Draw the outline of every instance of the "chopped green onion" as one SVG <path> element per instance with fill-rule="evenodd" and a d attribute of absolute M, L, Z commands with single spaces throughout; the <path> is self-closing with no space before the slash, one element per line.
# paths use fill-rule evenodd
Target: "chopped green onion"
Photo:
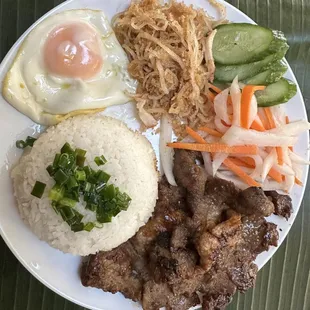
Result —
<path fill-rule="evenodd" d="M 53 176 L 55 173 L 55 169 L 54 169 L 53 165 L 49 165 L 46 169 L 50 176 Z"/>
<path fill-rule="evenodd" d="M 23 149 L 27 147 L 27 145 L 25 141 L 21 140 L 17 140 L 16 143 L 16 147 L 20 149 Z"/>
<path fill-rule="evenodd" d="M 58 209 L 64 221 L 67 221 L 75 218 L 75 213 L 72 208 L 71 208 L 67 206 L 58 205 L 59 207 Z"/>
<path fill-rule="evenodd" d="M 65 197 L 61 199 L 60 198 L 59 203 L 60 205 L 65 206 L 72 208 L 76 205 L 77 202 L 75 200 L 68 198 Z"/>
<path fill-rule="evenodd" d="M 77 155 L 76 158 L 76 165 L 80 167 L 83 167 L 86 159 L 86 157 L 79 155 Z"/>
<path fill-rule="evenodd" d="M 54 158 L 53 165 L 53 166 L 55 169 L 58 165 L 61 154 L 59 153 L 57 153 Z"/>
<path fill-rule="evenodd" d="M 27 145 L 33 147 L 34 142 L 37 140 L 37 139 L 30 136 L 27 136 L 26 141 Z"/>
<path fill-rule="evenodd" d="M 57 184 L 56 183 L 50 191 L 49 194 L 49 199 L 53 201 L 58 201 L 64 197 L 64 193 L 65 191 L 64 187 L 60 186 Z"/>
<path fill-rule="evenodd" d="M 65 198 L 69 198 L 77 202 L 79 202 L 79 189 L 77 186 L 76 188 L 69 190 L 71 191 L 66 191 L 65 194 Z"/>
<path fill-rule="evenodd" d="M 105 208 L 98 208 L 97 210 L 96 217 L 98 222 L 101 223 L 107 223 L 112 221 L 112 214 L 107 214 L 104 209 Z"/>
<path fill-rule="evenodd" d="M 61 154 L 67 153 L 68 154 L 73 154 L 74 152 L 74 151 L 71 147 L 69 143 L 66 142 L 61 149 Z"/>
<path fill-rule="evenodd" d="M 70 159 L 69 158 L 69 154 L 65 153 L 63 153 L 62 155 L 61 153 L 58 163 L 58 167 L 65 169 L 68 167 Z"/>
<path fill-rule="evenodd" d="M 69 154 L 69 158 L 68 165 L 66 168 L 68 170 L 74 170 L 76 167 L 76 158 L 74 154 Z"/>
<path fill-rule="evenodd" d="M 87 179 L 88 182 L 92 184 L 96 184 L 97 182 L 97 178 L 95 174 L 91 174 Z"/>
<path fill-rule="evenodd" d="M 117 206 L 115 202 L 111 201 L 109 201 L 104 204 L 104 209 L 107 214 L 111 214 L 112 216 L 116 216 L 120 211 L 120 210 Z"/>
<path fill-rule="evenodd" d="M 103 197 L 106 200 L 110 200 L 114 198 L 115 198 L 116 194 L 115 188 L 114 185 L 110 184 L 111 185 L 106 186 L 100 193 Z"/>
<path fill-rule="evenodd" d="M 96 174 L 97 182 L 98 183 L 107 183 L 109 180 L 111 176 L 103 171 L 102 170 L 98 170 Z"/>
<path fill-rule="evenodd" d="M 85 157 L 85 156 L 87 152 L 86 150 L 81 149 L 77 148 L 75 151 L 76 155 L 83 157 Z"/>
<path fill-rule="evenodd" d="M 58 206 L 57 202 L 53 201 L 52 202 L 52 207 L 56 213 L 57 214 L 59 214 Z"/>
<path fill-rule="evenodd" d="M 83 167 L 84 172 L 85 171 L 87 179 L 90 175 L 94 174 L 93 173 L 93 170 L 88 166 L 84 166 L 86 167 Z"/>
<path fill-rule="evenodd" d="M 90 232 L 95 226 L 95 224 L 91 222 L 88 222 L 88 223 L 84 225 L 84 230 Z"/>
<path fill-rule="evenodd" d="M 85 181 L 86 179 L 86 172 L 83 170 L 75 170 L 75 177 L 77 181 Z"/>
<path fill-rule="evenodd" d="M 39 181 L 36 181 L 36 182 L 32 190 L 31 195 L 32 195 L 38 198 L 41 198 L 43 194 L 46 187 L 46 184 Z"/>
<path fill-rule="evenodd" d="M 104 165 L 107 161 L 105 157 L 102 155 L 103 156 L 98 157 L 100 156 L 96 156 L 94 160 L 98 167 L 99 166 Z"/>
<path fill-rule="evenodd" d="M 62 185 L 64 185 L 67 181 L 69 177 L 62 169 L 58 169 L 56 173 L 54 175 L 54 180 L 55 180 L 57 184 Z"/>
<path fill-rule="evenodd" d="M 73 209 L 74 213 L 75 213 L 75 217 L 76 217 L 78 222 L 81 222 L 83 218 L 83 215 L 81 214 L 77 211 Z"/>
<path fill-rule="evenodd" d="M 99 184 L 96 188 L 96 192 L 99 193 L 106 187 L 106 183 L 103 183 Z"/>
<path fill-rule="evenodd" d="M 22 149 L 26 148 L 28 146 L 32 147 L 34 143 L 36 140 L 37 139 L 30 136 L 28 136 L 25 141 L 21 140 L 16 141 L 16 147 Z"/>
<path fill-rule="evenodd" d="M 107 185 L 111 176 L 102 170 L 94 170 L 88 166 L 84 166 L 86 151 L 82 149 L 78 149 L 73 150 L 69 143 L 65 143 L 61 149 L 61 153 L 56 154 L 52 165 L 49 165 L 46 169 L 56 183 L 49 193 L 49 199 L 52 200 L 52 206 L 56 213 L 60 214 L 70 227 L 72 231 L 91 231 L 94 227 L 102 227 L 102 223 L 112 222 L 113 217 L 123 210 L 127 210 L 129 204 L 131 200 L 129 196 L 125 193 L 120 192 L 118 188 L 113 185 Z M 85 224 L 81 222 L 84 216 L 75 210 L 75 206 L 80 200 L 80 196 L 82 196 L 87 209 L 95 213 L 98 223 L 101 223 L 96 226 L 96 223 L 89 222 Z M 98 166 L 104 165 L 107 161 L 104 156 L 97 156 L 94 160 Z"/>
<path fill-rule="evenodd" d="M 95 193 L 91 193 L 93 192 L 89 193 L 88 193 L 84 195 L 84 200 L 89 203 L 98 204 L 99 200 L 99 196 Z"/>
<path fill-rule="evenodd" d="M 74 232 L 79 232 L 84 230 L 84 224 L 82 223 L 78 223 L 80 224 L 75 224 L 71 226 L 71 230 Z"/>
<path fill-rule="evenodd" d="M 69 190 L 73 188 L 78 187 L 79 185 L 77 181 L 73 176 L 69 176 L 69 177 L 66 182 L 66 185 Z"/>
<path fill-rule="evenodd" d="M 70 219 L 65 220 L 70 227 L 75 224 L 79 224 L 80 223 L 76 217 L 75 216 Z"/>
<path fill-rule="evenodd" d="M 86 209 L 88 209 L 93 212 L 96 212 L 97 208 L 97 205 L 95 204 L 89 203 L 86 205 Z"/>
<path fill-rule="evenodd" d="M 92 184 L 88 182 L 86 182 L 85 185 L 84 191 L 86 192 L 90 192 L 92 188 Z"/>

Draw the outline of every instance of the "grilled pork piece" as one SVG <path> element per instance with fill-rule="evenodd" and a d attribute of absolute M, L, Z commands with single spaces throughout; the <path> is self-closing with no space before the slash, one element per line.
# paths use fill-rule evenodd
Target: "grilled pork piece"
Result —
<path fill-rule="evenodd" d="M 88 262 L 83 265 L 81 277 L 83 285 L 96 287 L 112 293 L 121 292 L 128 298 L 141 302 L 144 310 L 156 310 L 162 307 L 168 309 L 185 310 L 201 302 L 198 295 L 202 298 L 202 307 L 206 310 L 220 310 L 225 308 L 237 290 L 244 292 L 254 285 L 257 272 L 257 267 L 253 262 L 258 254 L 277 244 L 278 236 L 276 225 L 267 222 L 264 217 L 280 210 L 287 210 L 287 199 L 278 194 L 268 192 L 269 200 L 261 189 L 255 188 L 240 191 L 232 183 L 215 178 L 207 178 L 204 168 L 199 165 L 202 161 L 199 153 L 180 150 L 176 151 L 174 171 L 178 187 L 170 186 L 164 178 L 159 185 L 159 197 L 153 216 L 144 227 L 140 229 L 134 237 L 114 250 L 90 256 Z M 288 216 L 288 211 L 283 211 L 281 215 Z"/>

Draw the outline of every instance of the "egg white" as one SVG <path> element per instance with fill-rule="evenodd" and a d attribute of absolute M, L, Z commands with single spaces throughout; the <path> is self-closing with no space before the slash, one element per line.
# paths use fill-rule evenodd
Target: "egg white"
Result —
<path fill-rule="evenodd" d="M 130 78 L 127 71 L 128 59 L 117 39 L 103 11 L 86 10 L 69 10 L 47 18 L 34 28 L 23 42 L 3 82 L 2 92 L 5 99 L 18 110 L 36 122 L 45 125 L 53 125 L 68 117 L 73 115 L 91 113 L 102 110 L 109 106 L 129 102 L 126 92 L 135 92 L 136 82 Z M 58 25 L 84 22 L 95 29 L 100 39 L 103 64 L 101 71 L 95 76 L 87 80 L 68 78 L 53 75 L 46 70 L 43 59 L 43 48 L 50 32 Z"/>

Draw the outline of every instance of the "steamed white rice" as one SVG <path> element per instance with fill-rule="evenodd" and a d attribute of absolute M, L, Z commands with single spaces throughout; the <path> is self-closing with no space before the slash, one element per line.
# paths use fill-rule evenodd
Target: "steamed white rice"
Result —
<path fill-rule="evenodd" d="M 145 137 L 128 129 L 122 122 L 111 118 L 98 116 L 79 116 L 67 120 L 49 129 L 40 136 L 29 153 L 23 155 L 18 165 L 13 169 L 12 174 L 15 195 L 20 213 L 23 219 L 40 239 L 47 242 L 53 247 L 64 252 L 82 256 L 92 254 L 101 250 L 106 251 L 116 247 L 126 241 L 136 233 L 138 229 L 148 221 L 154 209 L 158 192 L 157 186 L 158 176 L 155 166 L 155 157 L 152 147 Z M 130 196 L 132 200 L 127 211 L 122 211 L 109 223 L 104 224 L 102 228 L 95 228 L 90 232 L 85 231 L 74 233 L 69 226 L 52 208 L 48 196 L 48 192 L 55 183 L 46 171 L 46 167 L 53 162 L 55 154 L 59 151 L 66 141 L 74 148 L 81 148 L 87 151 L 85 164 L 90 166 L 94 169 L 102 169 L 111 175 L 110 183 L 112 183 Z M 39 199 L 30 194 L 36 181 L 40 181 L 47 184 L 43 197 Z M 94 213 L 84 208 L 85 203 L 80 202 L 76 208 L 84 215 L 83 222 L 91 221 L 95 219 Z M 96 156 L 104 155 L 108 162 L 103 166 L 98 167 L 93 160 Z"/>

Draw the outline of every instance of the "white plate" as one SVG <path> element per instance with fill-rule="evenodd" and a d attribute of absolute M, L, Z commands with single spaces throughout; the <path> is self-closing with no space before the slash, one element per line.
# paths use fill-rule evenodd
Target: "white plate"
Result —
<path fill-rule="evenodd" d="M 13 108 L 0 96 L 0 139 L 1 143 L 0 154 L 0 195 L 1 199 L 0 212 L 0 231 L 3 238 L 9 247 L 22 264 L 40 281 L 55 292 L 75 303 L 91 309 L 106 310 L 119 309 L 126 310 L 139 308 L 139 305 L 126 299 L 119 293 L 115 295 L 90 288 L 86 288 L 81 285 L 79 274 L 81 259 L 61 252 L 52 248 L 45 243 L 40 241 L 21 220 L 14 201 L 9 173 L 11 167 L 17 161 L 21 154 L 15 147 L 16 140 L 30 134 L 35 134 L 41 131 L 41 127 L 31 121 Z M 70 0 L 57 7 L 45 15 L 27 31 L 16 43 L 9 52 L 1 64 L 0 69 L 0 80 L 2 81 L 20 44 L 30 30 L 42 20 L 51 15 L 64 10 L 83 8 L 100 9 L 104 11 L 109 18 L 127 7 L 129 0 L 115 0 L 111 1 L 97 0 Z M 304 192 L 304 188 L 295 186 L 292 196 L 294 212 L 289 221 L 273 216 L 269 219 L 277 224 L 280 229 L 280 244 L 282 243 L 296 217 Z M 288 114 L 291 120 L 307 119 L 306 112 L 301 92 L 298 87 L 298 94 L 287 104 Z M 133 128 L 138 127 L 131 105 L 126 105 L 124 113 L 124 106 L 112 109 L 107 113 L 124 120 Z M 254 23 L 250 18 L 232 6 L 226 3 L 229 21 Z M 303 133 L 295 149 L 303 158 L 308 158 L 308 133 Z M 270 259 L 277 249 L 273 248 L 259 256 L 256 262 L 260 268 Z M 186 0 L 185 3 L 192 3 L 209 11 L 213 16 L 217 13 L 205 0 Z M 297 84 L 297 82 L 290 68 L 286 76 Z M 304 170 L 303 183 L 306 184 L 308 169 Z M 158 142 L 156 136 L 149 135 L 153 140 L 155 146 Z"/>

